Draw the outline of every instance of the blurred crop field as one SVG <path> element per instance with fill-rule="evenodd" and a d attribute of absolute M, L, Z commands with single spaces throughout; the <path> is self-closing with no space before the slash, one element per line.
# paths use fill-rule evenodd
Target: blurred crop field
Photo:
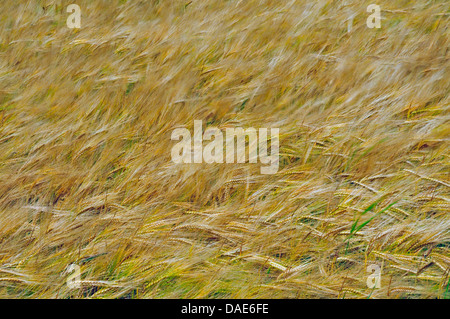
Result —
<path fill-rule="evenodd" d="M 450 231 L 449 108 L 450 78 L 449 25 L 450 2 L 443 1 L 219 0 L 120 0 L 0 0 L 0 298 L 450 298 Z M 194 120 L 203 120 L 204 127 L 274 127 L 280 129 L 280 165 L 277 174 L 261 175 L 259 164 L 176 164 L 171 161 L 171 132 L 178 127 L 193 129 Z M 66 7 L 74 2 L 81 7 L 81 29 L 68 29 Z M 367 6 L 373 2 L 381 7 L 381 28 L 367 28 Z M 380 268 L 381 288 L 369 288 L 367 282 L 371 265 Z M 70 264 L 80 268 L 79 289 L 68 286 Z"/>

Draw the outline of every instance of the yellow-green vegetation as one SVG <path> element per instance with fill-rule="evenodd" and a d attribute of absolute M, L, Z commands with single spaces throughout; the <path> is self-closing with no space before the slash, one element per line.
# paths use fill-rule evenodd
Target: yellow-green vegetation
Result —
<path fill-rule="evenodd" d="M 68 1 L 2 0 L 0 14 L 0 298 L 445 298 L 449 296 L 450 243 L 449 188 L 449 1 L 375 1 L 382 9 L 382 28 L 369 29 L 366 24 L 368 1 L 214 0 L 127 0 L 72 0 Z M 280 170 L 274 175 L 260 175 L 260 164 L 174 164 L 171 160 L 171 131 L 180 126 L 192 130 L 194 120 L 201 120 L 209 127 L 280 127 Z M 68 29 L 66 7 L 75 2 L 82 10 L 81 29 Z M 368 265 L 382 266 L 381 289 L 367 288 Z M 66 283 L 70 263 L 81 266 L 81 289 L 70 289 Z"/>

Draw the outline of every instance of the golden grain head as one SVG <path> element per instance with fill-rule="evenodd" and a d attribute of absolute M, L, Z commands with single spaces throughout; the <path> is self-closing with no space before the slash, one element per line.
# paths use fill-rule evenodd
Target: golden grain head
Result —
<path fill-rule="evenodd" d="M 29 298 L 355 298 L 448 298 L 450 257 L 449 94 L 450 82 L 448 1 L 376 1 L 382 10 L 381 28 L 366 27 L 368 1 L 207 0 L 199 1 L 78 0 L 2 1 L 0 13 L 0 297 Z M 259 164 L 176 164 L 171 161 L 171 132 L 180 126 L 192 130 L 195 119 L 222 130 L 232 127 L 280 128 L 279 171 L 272 175 L 261 174 Z M 75 1 L 82 10 L 81 29 L 68 29 L 66 6 Z M 381 272 L 381 289 L 367 287 L 369 265 L 378 265 Z M 73 290 L 67 283 L 69 265 L 79 266 L 81 287 Z"/>

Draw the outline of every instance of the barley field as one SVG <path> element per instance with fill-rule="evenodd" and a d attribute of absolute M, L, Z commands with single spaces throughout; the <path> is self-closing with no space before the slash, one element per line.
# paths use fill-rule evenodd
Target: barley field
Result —
<path fill-rule="evenodd" d="M 0 298 L 450 298 L 450 160 L 449 146 L 450 40 L 449 1 L 215 0 L 67 0 L 0 0 Z M 178 164 L 171 161 L 172 131 L 182 126 L 192 131 L 195 120 L 202 120 L 205 127 L 279 128 L 279 170 L 274 174 L 260 174 L 260 163 Z M 367 27 L 367 6 L 374 2 L 381 7 L 381 28 Z M 81 28 L 69 28 L 67 6 L 75 2 L 81 9 Z M 378 269 L 379 287 L 369 288 L 372 269 Z"/>

